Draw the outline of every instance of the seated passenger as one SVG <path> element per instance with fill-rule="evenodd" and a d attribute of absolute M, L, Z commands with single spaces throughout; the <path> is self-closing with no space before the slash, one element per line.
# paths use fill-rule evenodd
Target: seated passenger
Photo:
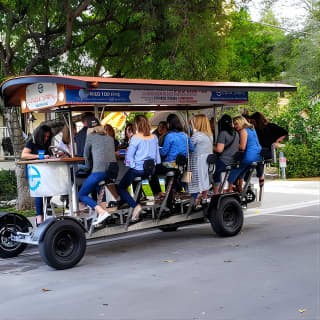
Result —
<path fill-rule="evenodd" d="M 129 146 L 126 154 L 125 163 L 130 168 L 122 178 L 117 188 L 121 198 L 128 203 L 130 207 L 134 208 L 134 209 L 131 221 L 137 221 L 139 218 L 139 214 L 142 208 L 130 195 L 127 189 L 132 183 L 136 177 L 144 177 L 144 161 L 152 159 L 156 164 L 160 163 L 160 158 L 158 140 L 156 136 L 150 133 L 150 127 L 148 119 L 143 115 L 137 115 L 134 120 L 133 128 L 135 133 L 131 138 Z"/>
<path fill-rule="evenodd" d="M 30 160 L 49 159 L 50 157 L 49 149 L 53 135 L 50 127 L 46 125 L 42 125 L 35 129 L 33 135 L 33 139 L 29 140 L 22 151 L 21 158 L 23 159 Z M 44 214 L 43 209 L 43 197 L 36 197 L 35 199 L 36 211 L 37 215 L 36 220 L 36 224 L 38 225 L 42 223 Z M 44 151 L 44 155 L 40 155 L 37 151 L 42 150 Z"/>
<path fill-rule="evenodd" d="M 278 148 L 279 143 L 285 139 L 288 134 L 287 130 L 275 124 L 268 121 L 263 114 L 259 112 L 256 112 L 250 116 L 251 122 L 254 126 L 261 146 L 266 152 L 265 158 L 272 158 L 271 151 L 271 147 L 273 144 L 275 148 Z M 262 163 L 259 163 L 257 167 L 257 177 L 259 178 L 259 182 L 260 188 L 264 183 L 264 167 Z"/>
<path fill-rule="evenodd" d="M 71 140 L 69 128 L 67 125 L 64 125 L 63 129 L 62 130 L 62 139 L 59 144 L 58 147 L 62 150 L 66 152 L 71 155 L 72 154 L 71 147 Z M 74 138 L 75 138 L 77 133 L 76 127 L 73 123 L 72 125 Z M 74 154 L 77 154 L 75 139 L 74 141 Z"/>
<path fill-rule="evenodd" d="M 107 134 L 108 135 L 112 137 L 113 137 L 114 141 L 115 151 L 118 151 L 119 149 L 119 141 L 116 139 L 115 132 L 114 128 L 109 124 L 106 124 L 104 127 L 105 130 Z"/>
<path fill-rule="evenodd" d="M 79 157 L 83 157 L 84 149 L 87 135 L 88 125 L 88 121 L 94 118 L 94 114 L 91 112 L 86 112 L 81 115 L 81 119 L 83 126 L 83 128 L 76 134 L 77 154 Z"/>
<path fill-rule="evenodd" d="M 165 121 L 161 121 L 158 125 L 157 129 L 158 135 L 159 146 L 162 147 L 164 142 L 165 137 L 168 132 L 168 130 L 167 123 Z"/>
<path fill-rule="evenodd" d="M 149 182 L 150 186 L 155 197 L 157 198 L 161 192 L 161 189 L 157 175 L 158 174 L 165 174 L 171 169 L 175 167 L 176 158 L 178 154 L 182 154 L 186 157 L 188 157 L 187 146 L 187 141 L 188 139 L 189 153 L 194 151 L 193 145 L 189 137 L 183 132 L 183 128 L 181 123 L 178 117 L 174 114 L 170 114 L 167 118 L 168 130 L 170 131 L 166 134 L 162 148 L 160 148 L 160 152 L 161 158 L 164 158 L 164 162 L 156 166 L 156 173 Z M 181 189 L 179 186 L 177 189 Z"/>
<path fill-rule="evenodd" d="M 207 161 L 208 155 L 212 153 L 213 143 L 213 137 L 208 118 L 204 115 L 197 115 L 191 120 L 193 134 L 191 138 L 191 141 L 194 147 L 194 151 L 191 155 L 191 162 L 192 178 L 191 183 L 188 184 L 188 192 L 192 193 L 194 198 L 196 199 L 196 205 L 199 204 L 201 199 L 207 199 L 207 196 L 210 185 L 208 171 L 208 166 Z"/>
<path fill-rule="evenodd" d="M 219 133 L 217 140 L 217 144 L 213 148 L 214 152 L 218 153 L 219 157 L 216 162 L 216 167 L 215 171 L 213 175 L 214 185 L 214 194 L 218 194 L 221 181 L 221 173 L 225 170 L 226 166 L 231 165 L 233 161 L 233 157 L 236 152 L 239 151 L 239 141 L 240 141 L 238 132 L 234 129 L 232 119 L 229 115 L 223 115 L 218 123 Z"/>
<path fill-rule="evenodd" d="M 119 148 L 122 149 L 127 149 L 130 143 L 130 140 L 133 135 L 133 127 L 132 123 L 127 123 L 125 129 L 125 138 L 122 140 L 121 141 Z"/>
<path fill-rule="evenodd" d="M 91 193 L 97 188 L 100 182 L 107 179 L 106 170 L 108 169 L 110 162 L 116 162 L 114 147 L 114 142 L 113 138 L 107 135 L 103 126 L 100 126 L 99 122 L 96 118 L 88 119 L 88 133 L 84 150 L 85 165 L 90 168 L 92 163 L 92 169 L 91 173 L 82 185 L 79 194 L 79 200 L 94 209 L 98 214 L 98 219 L 92 223 L 95 225 L 99 224 L 109 217 L 110 213 L 102 208 L 95 200 L 88 196 Z"/>
<path fill-rule="evenodd" d="M 232 169 L 228 180 L 229 184 L 228 192 L 233 192 L 233 185 L 238 177 L 240 178 L 240 193 L 242 190 L 243 179 L 247 169 L 251 163 L 257 161 L 261 160 L 260 151 L 261 151 L 261 147 L 259 143 L 257 135 L 253 125 L 247 122 L 246 118 L 239 116 L 233 119 L 235 129 L 239 132 L 240 136 L 240 141 L 239 148 L 241 151 L 245 151 L 244 156 L 241 162 L 240 167 L 236 169 Z"/>

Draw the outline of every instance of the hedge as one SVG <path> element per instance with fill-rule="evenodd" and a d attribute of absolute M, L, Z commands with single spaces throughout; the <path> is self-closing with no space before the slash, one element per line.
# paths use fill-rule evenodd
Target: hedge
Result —
<path fill-rule="evenodd" d="M 1 169 L 0 172 L 0 201 L 6 201 L 11 200 L 16 198 L 17 194 L 17 187 L 15 171 L 13 170 L 7 170 Z"/>
<path fill-rule="evenodd" d="M 283 150 L 285 158 L 287 159 L 287 163 L 286 174 L 288 178 L 320 177 L 320 141 L 319 141 L 310 146 L 298 144 L 295 144 L 288 142 Z"/>

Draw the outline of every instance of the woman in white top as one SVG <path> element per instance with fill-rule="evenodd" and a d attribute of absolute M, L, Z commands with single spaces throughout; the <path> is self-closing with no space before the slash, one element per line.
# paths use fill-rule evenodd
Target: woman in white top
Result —
<path fill-rule="evenodd" d="M 204 115 L 200 114 L 195 116 L 191 121 L 193 133 L 191 139 L 194 149 L 193 153 L 191 153 L 191 159 L 192 181 L 188 185 L 188 190 L 193 196 L 196 200 L 196 205 L 199 204 L 201 199 L 207 199 L 207 196 L 210 185 L 209 179 L 207 159 L 208 155 L 213 152 L 213 136 L 212 132 L 208 118 Z"/>

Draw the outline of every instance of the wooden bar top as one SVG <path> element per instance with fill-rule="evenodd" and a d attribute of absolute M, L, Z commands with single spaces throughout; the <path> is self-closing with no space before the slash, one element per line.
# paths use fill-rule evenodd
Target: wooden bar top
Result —
<path fill-rule="evenodd" d="M 70 162 L 77 162 L 84 161 L 84 158 L 82 157 L 72 157 L 74 158 L 69 157 L 65 157 L 63 158 L 54 158 L 35 160 L 24 160 L 16 161 L 16 164 L 24 164 L 41 163 L 53 163 Z"/>

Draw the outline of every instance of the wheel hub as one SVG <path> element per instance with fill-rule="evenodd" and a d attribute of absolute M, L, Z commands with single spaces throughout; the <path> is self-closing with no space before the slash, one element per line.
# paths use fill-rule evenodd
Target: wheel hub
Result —
<path fill-rule="evenodd" d="M 223 215 L 223 219 L 224 223 L 228 226 L 233 226 L 235 224 L 236 218 L 234 213 L 232 209 L 233 208 L 227 208 L 224 213 Z"/>
<path fill-rule="evenodd" d="M 63 258 L 71 255 L 75 248 L 75 241 L 72 235 L 68 232 L 63 232 L 57 236 L 55 241 L 54 242 L 55 251 L 57 255 Z"/>
<path fill-rule="evenodd" d="M 13 228 L 9 228 L 4 226 L 0 230 L 0 246 L 6 250 L 14 250 L 20 244 L 16 242 L 11 240 L 11 235 L 14 231 Z"/>

